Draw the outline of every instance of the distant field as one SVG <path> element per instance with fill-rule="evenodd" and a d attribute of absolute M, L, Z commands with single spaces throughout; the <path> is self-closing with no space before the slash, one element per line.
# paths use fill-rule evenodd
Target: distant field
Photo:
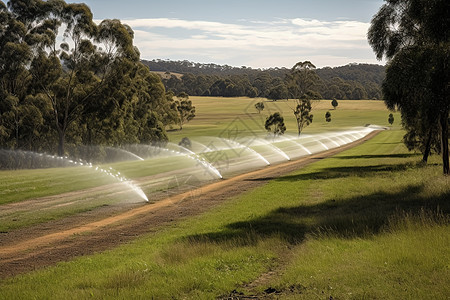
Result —
<path fill-rule="evenodd" d="M 266 99 L 207 97 L 190 97 L 196 109 L 196 117 L 188 123 L 184 125 L 182 131 L 176 130 L 168 132 L 170 140 L 177 143 L 184 137 L 217 136 L 225 137 L 231 135 L 246 136 L 265 133 L 264 124 L 267 117 L 274 112 L 281 112 L 284 118 L 287 129 L 286 134 L 297 134 L 296 122 L 292 110 L 295 106 L 294 100 L 270 101 Z M 313 111 L 314 119 L 312 124 L 304 129 L 304 133 L 313 133 L 337 130 L 368 124 L 374 124 L 388 127 L 388 116 L 391 112 L 387 110 L 383 101 L 375 100 L 340 100 L 338 107 L 334 110 L 329 100 L 321 100 L 313 102 Z M 259 101 L 264 101 L 265 108 L 259 115 L 254 106 Z M 332 121 L 328 123 L 324 120 L 326 111 L 331 111 Z M 400 121 L 399 113 L 394 113 L 395 120 L 394 127 L 398 128 Z"/>

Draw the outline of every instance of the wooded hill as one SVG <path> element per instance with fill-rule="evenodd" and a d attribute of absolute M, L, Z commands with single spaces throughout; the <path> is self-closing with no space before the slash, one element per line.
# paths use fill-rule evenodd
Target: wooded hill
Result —
<path fill-rule="evenodd" d="M 192 95 L 234 97 L 238 96 L 259 97 L 264 97 L 275 100 L 282 99 L 290 97 L 286 80 L 286 76 L 291 70 L 287 68 L 255 69 L 247 67 L 233 67 L 228 65 L 204 64 L 185 61 L 157 60 L 143 60 L 142 62 L 149 67 L 151 71 L 165 73 L 162 80 L 167 90 L 171 90 L 176 94 L 183 92 Z M 381 99 L 381 84 L 385 75 L 385 67 L 380 65 L 362 64 L 351 64 L 333 68 L 327 67 L 315 70 L 320 79 L 313 88 L 313 92 L 317 93 L 319 97 L 326 99 Z M 176 76 L 171 76 L 171 72 L 185 74 L 181 79 Z"/>

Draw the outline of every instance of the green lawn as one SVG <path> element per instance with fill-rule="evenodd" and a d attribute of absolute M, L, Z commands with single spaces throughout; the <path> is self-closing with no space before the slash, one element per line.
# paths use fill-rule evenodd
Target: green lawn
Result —
<path fill-rule="evenodd" d="M 450 186 L 449 177 L 443 177 L 439 158 L 433 156 L 428 166 L 417 165 L 420 156 L 408 152 L 401 143 L 402 131 L 383 131 L 367 143 L 311 165 L 230 200 L 224 204 L 200 216 L 184 220 L 118 248 L 95 255 L 83 257 L 42 270 L 5 280 L 0 283 L 0 299 L 85 299 L 168 299 L 172 298 L 207 299 L 228 295 L 234 290 L 249 295 L 264 296 L 264 290 L 271 287 L 280 292 L 280 298 L 306 299 L 371 299 L 447 299 L 450 292 L 450 255 L 448 249 L 450 242 L 449 210 Z"/>
<path fill-rule="evenodd" d="M 196 109 L 196 117 L 188 123 L 184 125 L 182 130 L 168 131 L 170 140 L 177 143 L 184 137 L 194 138 L 205 136 L 227 137 L 231 135 L 249 136 L 265 133 L 264 124 L 267 117 L 274 112 L 279 112 L 283 115 L 287 129 L 286 133 L 297 134 L 296 122 L 292 110 L 295 106 L 294 100 L 270 101 L 265 99 L 206 97 L 189 97 Z M 336 110 L 334 110 L 329 100 L 314 101 L 312 112 L 314 116 L 313 123 L 304 129 L 304 133 L 313 133 L 343 129 L 368 124 L 375 124 L 383 126 L 389 126 L 388 121 L 389 112 L 386 108 L 383 101 L 369 100 L 354 101 L 350 100 L 341 100 Z M 264 101 L 265 108 L 259 115 L 254 106 L 258 101 Z M 401 122 L 399 113 L 393 113 L 395 118 L 394 125 L 398 126 Z M 332 122 L 325 122 L 326 111 L 331 111 Z"/>

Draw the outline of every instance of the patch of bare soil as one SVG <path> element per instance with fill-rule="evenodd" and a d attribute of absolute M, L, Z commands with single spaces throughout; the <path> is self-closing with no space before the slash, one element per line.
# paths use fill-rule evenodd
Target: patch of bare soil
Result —
<path fill-rule="evenodd" d="M 80 256 L 100 252 L 130 241 L 144 234 L 155 232 L 170 223 L 205 212 L 224 202 L 232 197 L 262 185 L 273 179 L 289 173 L 317 160 L 334 155 L 340 152 L 362 143 L 374 136 L 378 132 L 374 132 L 360 140 L 341 147 L 307 157 L 243 174 L 231 178 L 218 181 L 171 196 L 150 204 L 126 204 L 119 206 L 106 206 L 84 213 L 63 219 L 9 232 L 0 233 L 0 279 L 48 266 Z M 60 197 L 67 197 L 63 193 Z"/>

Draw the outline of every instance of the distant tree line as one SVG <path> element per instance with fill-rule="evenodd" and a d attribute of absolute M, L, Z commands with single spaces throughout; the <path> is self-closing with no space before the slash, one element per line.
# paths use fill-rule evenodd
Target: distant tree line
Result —
<path fill-rule="evenodd" d="M 162 80 L 167 90 L 171 90 L 176 94 L 184 92 L 190 95 L 203 96 L 212 96 L 235 97 L 243 96 L 252 97 L 262 97 L 274 100 L 286 99 L 292 97 L 287 78 L 291 70 L 286 68 L 256 69 L 245 67 L 232 67 L 227 65 L 223 66 L 214 64 L 203 64 L 183 61 L 154 60 L 150 61 L 142 60 L 152 71 L 167 72 Z M 359 64 L 351 64 L 346 66 L 333 68 L 329 67 L 315 70 L 319 79 L 311 89 L 320 99 L 350 99 L 354 100 L 367 99 L 382 99 L 381 84 L 384 78 L 385 68 L 379 65 Z M 180 73 L 184 75 L 180 77 L 170 73 Z"/>
<path fill-rule="evenodd" d="M 10 0 L 7 5 L 0 1 L 0 148 L 55 152 L 64 156 L 72 146 L 84 144 L 117 145 L 128 143 L 150 143 L 167 140 L 165 127 L 181 122 L 173 92 L 167 93 L 161 79 L 140 62 L 138 49 L 133 46 L 133 30 L 118 20 L 104 20 L 98 25 L 94 23 L 91 11 L 85 4 L 68 4 L 61 0 L 46 1 L 36 0 Z M 57 37 L 63 35 L 63 42 Z"/>

